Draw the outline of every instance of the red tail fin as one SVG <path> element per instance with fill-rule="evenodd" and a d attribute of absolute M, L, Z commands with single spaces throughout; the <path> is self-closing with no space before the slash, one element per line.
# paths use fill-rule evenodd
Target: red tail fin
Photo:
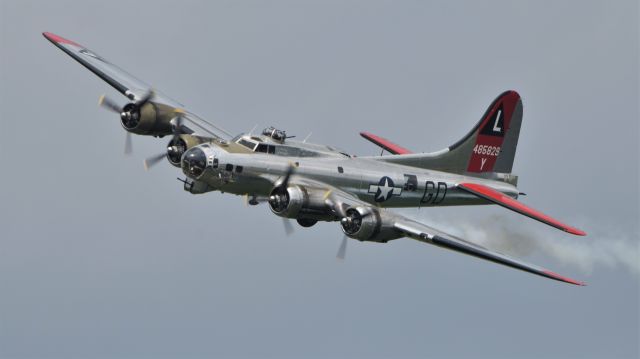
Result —
<path fill-rule="evenodd" d="M 499 153 L 504 150 L 504 143 L 507 132 L 511 127 L 512 116 L 520 99 L 519 95 L 514 91 L 508 91 L 502 95 L 489 107 L 478 125 L 475 129 L 476 135 L 475 142 L 467 168 L 467 172 L 492 172 L 497 161 Z"/>

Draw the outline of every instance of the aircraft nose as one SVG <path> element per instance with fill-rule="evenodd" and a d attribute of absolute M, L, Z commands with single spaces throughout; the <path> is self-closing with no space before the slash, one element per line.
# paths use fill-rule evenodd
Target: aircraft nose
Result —
<path fill-rule="evenodd" d="M 205 170 L 207 163 L 206 159 L 206 155 L 203 150 L 197 147 L 193 147 L 184 153 L 181 166 L 184 174 L 193 179 L 198 179 L 202 175 Z"/>

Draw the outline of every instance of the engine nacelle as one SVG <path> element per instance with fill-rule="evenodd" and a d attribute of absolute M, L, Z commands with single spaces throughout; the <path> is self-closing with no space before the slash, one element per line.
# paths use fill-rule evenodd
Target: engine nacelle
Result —
<path fill-rule="evenodd" d="M 134 103 L 130 103 L 124 106 L 121 113 L 121 123 L 125 130 L 136 134 L 143 135 L 164 136 L 172 133 L 172 127 L 171 120 L 176 116 L 174 108 L 165 105 L 148 102 L 138 108 Z"/>
<path fill-rule="evenodd" d="M 293 185 L 285 188 L 278 186 L 274 188 L 269 197 L 269 205 L 273 213 L 279 216 L 289 218 L 311 218 L 319 220 L 328 220 L 332 218 L 331 214 L 326 212 L 326 205 L 323 196 L 326 191 L 318 190 L 297 185 Z"/>
<path fill-rule="evenodd" d="M 209 139 L 197 136 L 182 134 L 183 135 L 176 136 L 171 139 L 167 146 L 167 158 L 170 163 L 174 166 L 180 168 L 183 154 L 189 149 L 200 144 L 204 143 L 209 141 Z"/>
<path fill-rule="evenodd" d="M 347 217 L 341 219 L 341 226 L 343 231 L 348 237 L 362 241 L 369 241 L 385 243 L 390 240 L 403 237 L 403 234 L 396 230 L 393 225 L 393 221 L 391 217 L 385 213 L 371 208 L 362 207 L 361 206 L 348 208 L 346 212 Z"/>
<path fill-rule="evenodd" d="M 286 188 L 277 187 L 271 192 L 269 199 L 269 205 L 274 214 L 288 218 L 296 218 L 303 208 L 308 206 L 308 201 L 309 197 L 305 189 L 300 186 L 290 186 Z"/>

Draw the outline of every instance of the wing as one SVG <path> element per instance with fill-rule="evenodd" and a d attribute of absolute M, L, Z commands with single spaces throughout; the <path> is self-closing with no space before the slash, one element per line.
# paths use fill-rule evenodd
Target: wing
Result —
<path fill-rule="evenodd" d="M 494 203 L 524 215 L 569 233 L 582 236 L 587 234 L 583 231 L 567 225 L 541 212 L 529 207 L 518 201 L 484 185 L 473 183 L 462 183 L 457 185 L 458 188 Z"/>
<path fill-rule="evenodd" d="M 565 277 L 544 268 L 521 261 L 443 232 L 388 210 L 381 211 L 367 203 L 356 198 L 352 195 L 343 191 L 333 188 L 330 186 L 325 186 L 332 194 L 337 196 L 338 200 L 333 201 L 328 204 L 336 214 L 345 213 L 345 207 L 353 207 L 360 206 L 369 208 L 372 211 L 377 211 L 380 216 L 385 216 L 385 223 L 391 223 L 394 229 L 400 233 L 399 237 L 404 236 L 451 250 L 500 264 L 544 277 L 576 285 L 584 286 L 585 283 Z"/>
<path fill-rule="evenodd" d="M 152 87 L 144 82 L 136 78 L 117 66 L 109 62 L 94 52 L 75 42 L 54 34 L 44 31 L 43 36 L 61 50 L 106 82 L 119 92 L 131 100 L 136 101 L 143 98 L 152 91 Z M 190 123 L 195 128 L 190 128 L 194 133 L 202 132 L 219 138 L 228 139 L 232 137 L 230 133 L 219 127 L 203 119 L 190 111 L 184 110 L 182 104 L 153 89 L 153 97 L 150 102 L 166 105 L 181 110 L 184 119 Z"/>
<path fill-rule="evenodd" d="M 425 225 L 409 219 L 403 218 L 396 221 L 395 228 L 404 233 L 409 237 L 420 241 L 490 261 L 524 271 L 541 276 L 552 279 L 576 285 L 585 286 L 585 283 L 562 276 L 544 268 L 526 263 L 509 257 L 500 253 L 492 251 L 486 248 L 445 233 Z"/>

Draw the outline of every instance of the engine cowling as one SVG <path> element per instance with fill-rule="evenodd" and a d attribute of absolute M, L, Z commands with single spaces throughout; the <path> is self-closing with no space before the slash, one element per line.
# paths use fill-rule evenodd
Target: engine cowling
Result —
<path fill-rule="evenodd" d="M 189 149 L 200 144 L 204 143 L 209 141 L 209 139 L 197 136 L 183 134 L 178 136 L 174 136 L 169 142 L 167 146 L 167 158 L 170 163 L 174 166 L 180 168 L 183 154 Z"/>
<path fill-rule="evenodd" d="M 369 241 L 385 243 L 390 240 L 404 237 L 401 233 L 394 228 L 392 218 L 385 213 L 371 208 L 358 206 L 346 209 L 346 217 L 342 218 L 340 222 L 343 231 L 348 237 L 362 241 Z"/>
<path fill-rule="evenodd" d="M 292 185 L 286 187 L 276 186 L 272 191 L 269 197 L 269 205 L 273 213 L 279 216 L 289 218 L 312 218 L 318 220 L 329 220 L 333 218 L 331 214 L 327 212 L 325 203 L 323 197 L 325 191 L 305 187 L 298 185 Z"/>
<path fill-rule="evenodd" d="M 130 103 L 124 106 L 120 115 L 123 128 L 128 131 L 136 134 L 143 135 L 163 136 L 173 133 L 172 128 L 171 120 L 176 116 L 175 109 L 165 105 L 148 102 L 139 107 L 134 103 Z"/>

